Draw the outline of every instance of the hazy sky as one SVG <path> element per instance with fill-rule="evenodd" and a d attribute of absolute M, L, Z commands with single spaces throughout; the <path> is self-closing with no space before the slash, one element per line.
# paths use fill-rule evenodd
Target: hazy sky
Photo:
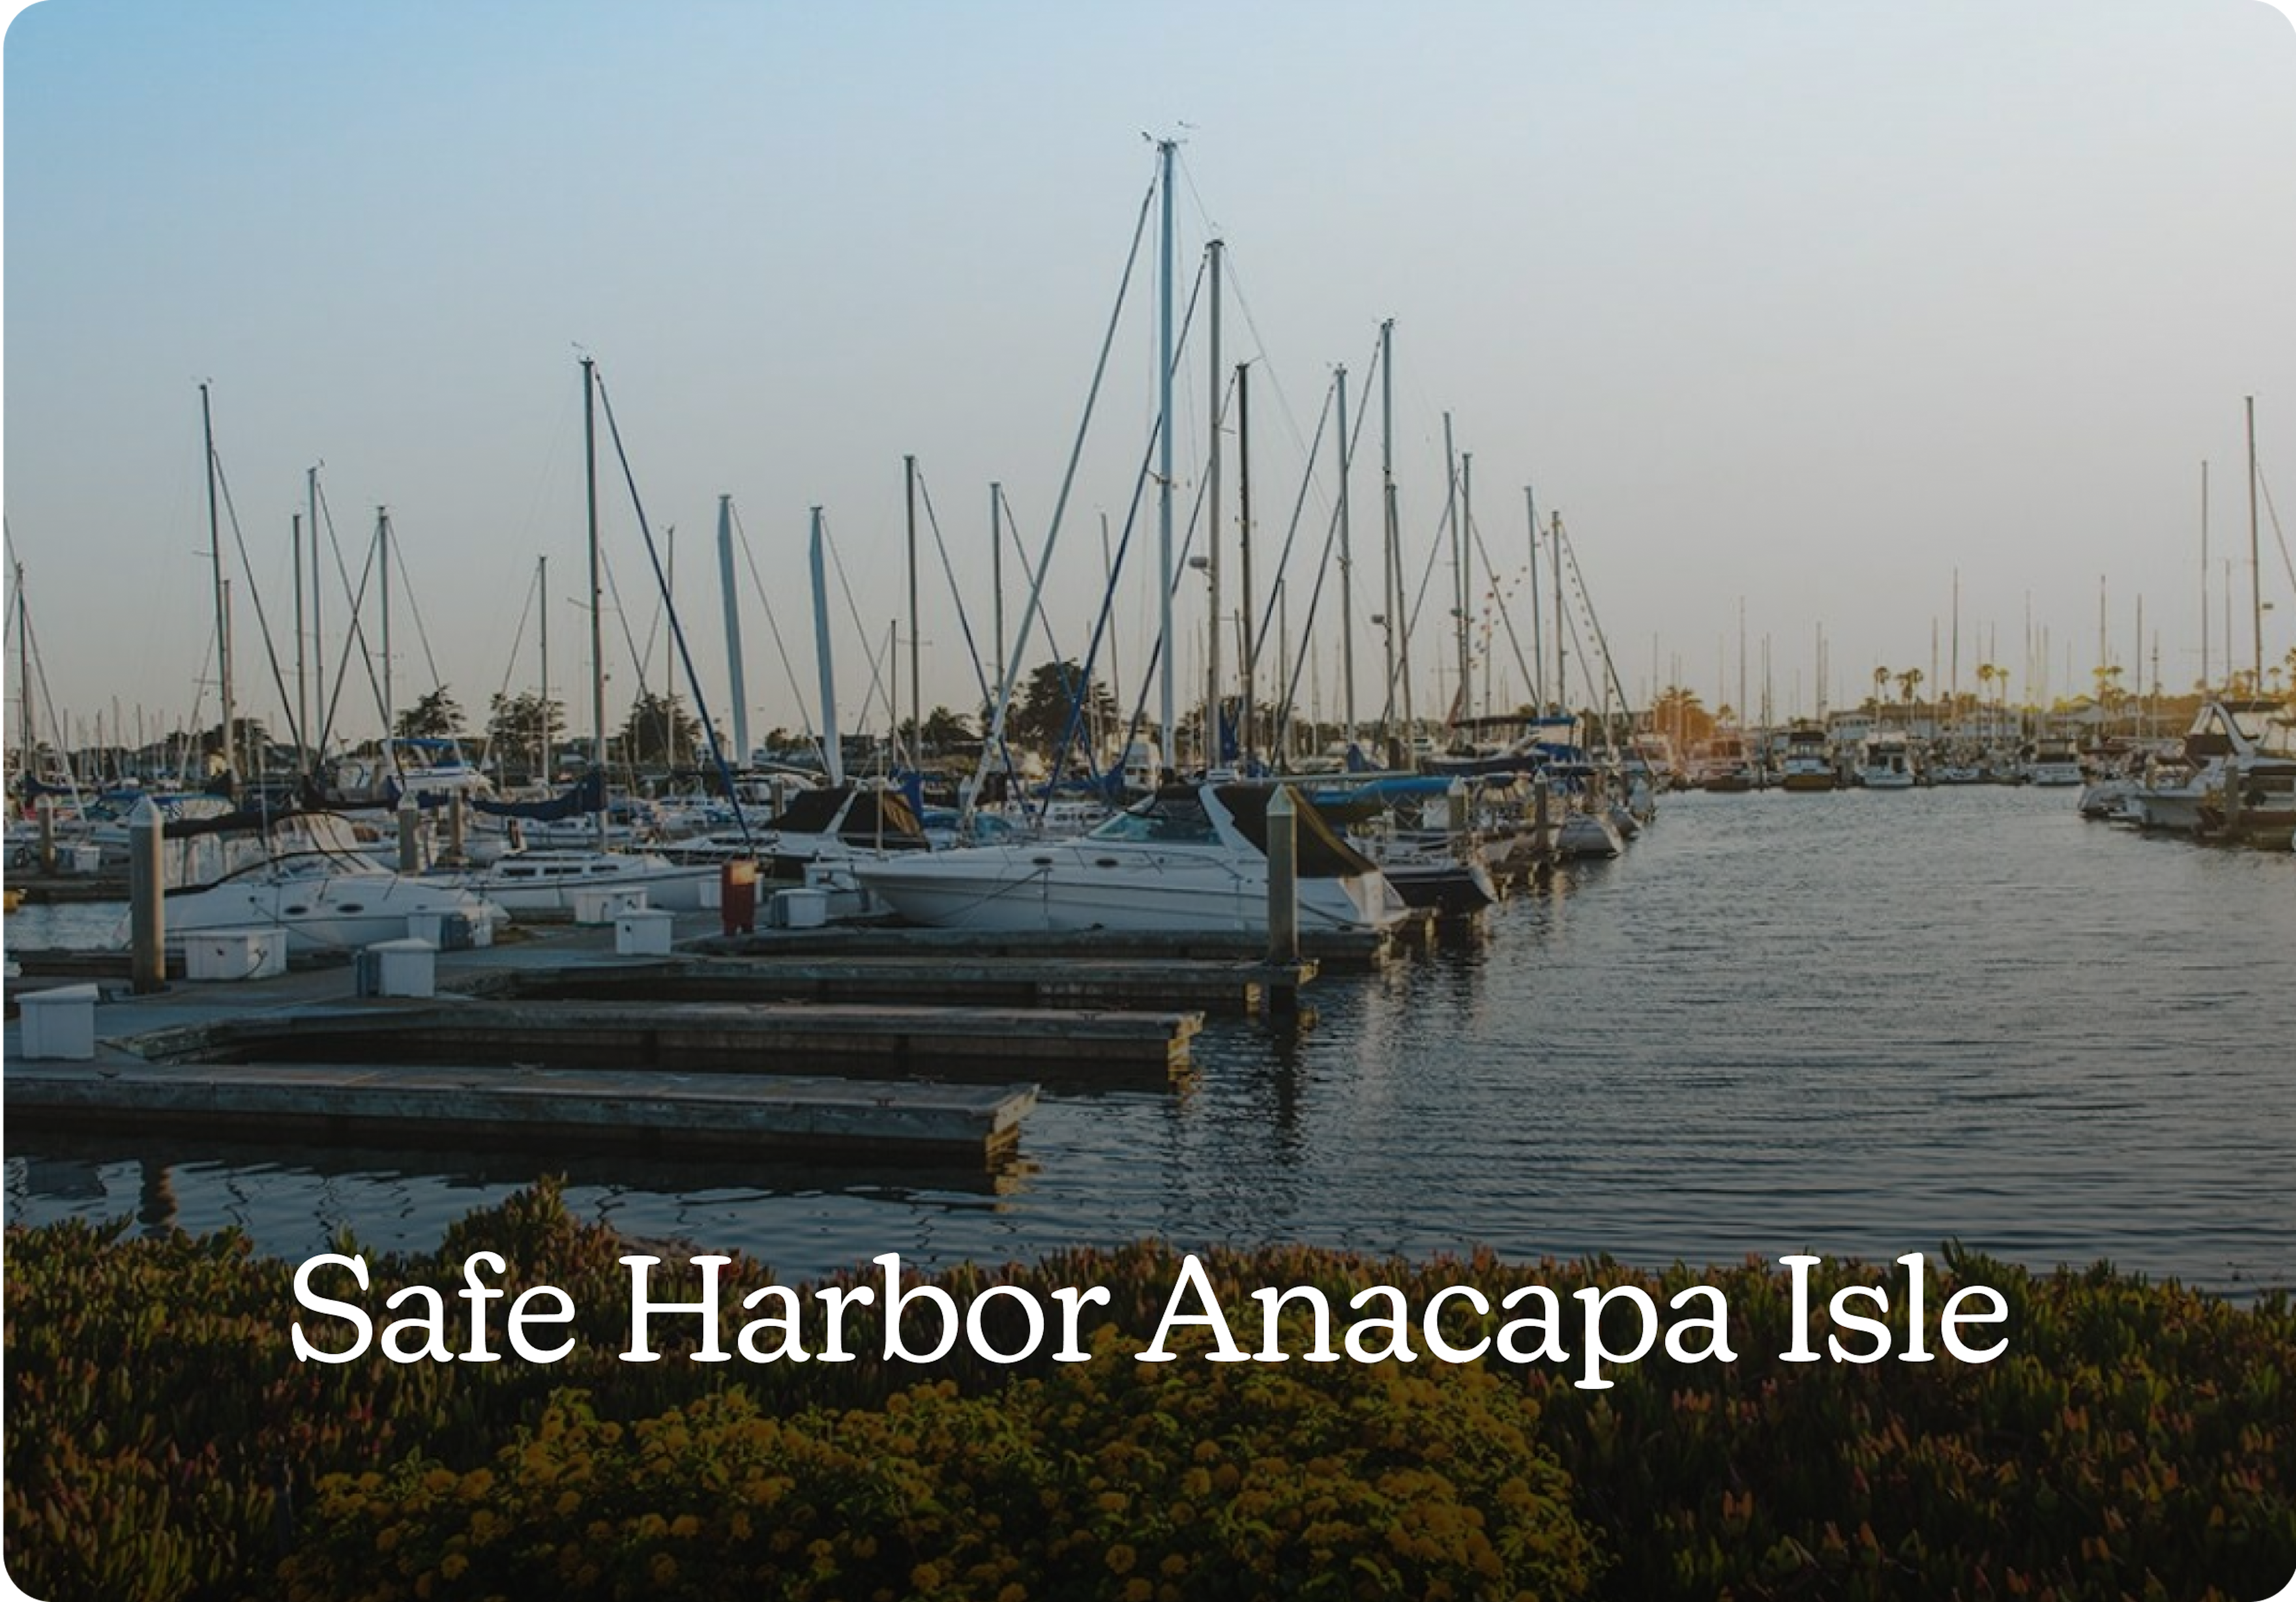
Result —
<path fill-rule="evenodd" d="M 2134 657 L 2138 594 L 2172 684 L 2198 669 L 2201 462 L 2212 462 L 2214 551 L 2238 559 L 2237 640 L 2248 650 L 2243 396 L 2255 395 L 2264 475 L 2296 524 L 2296 28 L 2258 0 L 1856 4 L 338 4 L 42 0 L 8 27 L 4 54 L 5 509 L 53 696 L 78 717 L 142 706 L 155 730 L 190 714 L 213 625 L 197 385 L 211 382 L 217 447 L 283 661 L 292 674 L 290 520 L 315 462 L 354 571 L 381 503 L 390 506 L 430 651 L 399 609 L 393 673 L 401 704 L 443 678 L 468 710 L 537 679 L 535 622 L 512 650 L 539 556 L 548 555 L 554 684 L 586 680 L 578 345 L 599 359 L 655 532 L 676 527 L 678 597 L 720 717 L 725 682 L 713 540 L 718 494 L 740 513 L 752 730 L 800 715 L 745 566 L 752 558 L 808 700 L 814 691 L 803 538 L 821 503 L 871 642 L 834 601 L 847 725 L 904 594 L 902 455 L 917 455 L 980 637 L 988 633 L 988 484 L 1003 481 L 1031 552 L 1041 545 L 1155 155 L 1143 132 L 1178 134 L 1181 296 L 1215 233 L 1230 253 L 1225 362 L 1253 359 L 1253 484 L 1263 598 L 1333 366 L 1347 364 L 1363 433 L 1353 487 L 1361 617 L 1378 609 L 1378 414 L 1365 380 L 1382 319 L 1396 320 L 1397 476 L 1414 584 L 1443 508 L 1442 414 L 1473 458 L 1476 522 L 1503 569 L 1523 563 L 1525 484 L 1564 515 L 1629 690 L 1680 673 L 1711 699 L 1734 698 L 1741 596 L 1756 658 L 1769 637 L 1779 709 L 1810 700 L 1815 630 L 1825 626 L 1838 685 L 1862 694 L 1875 664 L 1923 668 L 1961 572 L 1964 685 L 1986 650 L 2021 665 L 2027 602 L 2085 685 L 2106 579 L 2113 657 Z M 1142 263 L 1054 568 L 1054 637 L 1080 655 L 1101 588 L 1100 512 L 1121 531 L 1155 406 L 1152 257 Z M 610 449 L 603 456 L 606 540 L 629 629 L 643 640 L 655 614 L 643 548 Z M 927 541 L 927 702 L 975 702 L 955 611 Z M 1152 621 L 1152 497 L 1119 593 L 1115 666 L 1132 700 Z M 1200 342 L 1180 380 L 1181 522 L 1202 476 L 1209 397 Z M 242 576 L 234 578 L 242 706 L 284 727 Z M 1297 633 L 1336 489 L 1328 455 L 1309 494 L 1291 576 Z M 2267 659 L 2296 644 L 2296 601 L 2266 520 Z M 1445 570 L 1422 615 L 1420 705 L 1433 701 Z M 1182 586 L 1183 668 L 1201 663 L 1204 586 Z M 1335 578 L 1318 629 L 1324 699 L 1335 705 Z M 608 629 L 616 712 L 636 687 L 618 618 Z M 1362 623 L 1360 699 L 1376 707 L 1378 633 Z M 348 602 L 332 589 L 322 650 L 332 679 Z M 363 679 L 337 724 L 364 734 L 378 721 Z"/>

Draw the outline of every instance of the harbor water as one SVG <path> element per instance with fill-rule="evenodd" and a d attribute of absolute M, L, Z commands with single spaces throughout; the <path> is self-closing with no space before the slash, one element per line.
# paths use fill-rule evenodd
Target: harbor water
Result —
<path fill-rule="evenodd" d="M 1208 1023 L 1186 1091 L 1051 1094 L 1025 1124 L 1019 1160 L 1000 1174 L 241 1146 L 190 1139 L 9 1132 L 4 1178 L 10 1222 L 130 1216 L 135 1228 L 242 1226 L 263 1250 L 298 1258 L 347 1230 L 369 1250 L 431 1246 L 448 1221 L 550 1171 L 567 1174 L 571 1205 L 638 1238 L 751 1253 L 786 1277 L 824 1272 L 891 1249 L 919 1266 L 1029 1259 L 1059 1247 L 1157 1235 L 1181 1244 L 1302 1242 L 1419 1258 L 1487 1245 L 1511 1257 L 1604 1254 L 1637 1264 L 1726 1262 L 1800 1250 L 1881 1258 L 1952 1242 L 2035 1267 L 2098 1261 L 2243 1297 L 2296 1283 L 2296 854 L 2210 849 L 2081 821 L 2065 789 L 1972 789 L 1669 797 L 1660 821 L 1617 862 L 1577 867 L 1374 976 L 1328 975 L 1311 987 L 1314 1026 L 1291 1034 L 1239 1018 Z M 45 944 L 33 908 L 9 920 L 11 942 Z"/>

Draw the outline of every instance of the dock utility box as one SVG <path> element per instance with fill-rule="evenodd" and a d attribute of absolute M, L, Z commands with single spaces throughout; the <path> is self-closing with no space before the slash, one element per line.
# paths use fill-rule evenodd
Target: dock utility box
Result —
<path fill-rule="evenodd" d="M 412 938 L 378 943 L 359 950 L 355 960 L 355 994 L 361 998 L 392 997 L 430 998 L 436 993 L 436 948 L 425 941 Z"/>
<path fill-rule="evenodd" d="M 794 929 L 821 928 L 827 923 L 830 911 L 831 893 L 825 889 L 808 887 L 779 890 L 773 895 L 768 904 L 767 926 L 774 928 Z"/>
<path fill-rule="evenodd" d="M 184 936 L 184 977 L 192 982 L 234 982 L 275 977 L 287 972 L 287 939 L 285 930 L 271 927 L 201 930 Z"/>
<path fill-rule="evenodd" d="M 648 903 L 646 890 L 642 887 L 577 887 L 569 892 L 573 921 L 579 926 L 599 926 L 611 924 L 624 913 L 646 909 Z"/>
<path fill-rule="evenodd" d="M 673 950 L 675 915 L 668 911 L 643 908 L 619 914 L 615 920 L 616 954 L 626 956 L 668 956 Z"/>
<path fill-rule="evenodd" d="M 94 1009 L 100 994 L 96 985 L 83 984 L 25 993 L 20 998 L 21 1055 L 28 1059 L 86 1061 L 94 1058 Z"/>

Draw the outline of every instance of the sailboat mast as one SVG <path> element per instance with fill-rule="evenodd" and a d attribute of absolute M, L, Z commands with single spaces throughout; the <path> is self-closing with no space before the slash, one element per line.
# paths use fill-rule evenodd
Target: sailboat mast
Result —
<path fill-rule="evenodd" d="M 1223 371 L 1221 336 L 1224 241 L 1215 239 L 1209 243 L 1210 301 L 1208 374 L 1210 454 L 1208 474 L 1208 577 L 1210 593 L 1207 654 L 1207 696 L 1204 729 L 1207 772 L 1219 765 L 1222 757 L 1220 710 L 1222 699 L 1222 568 L 1221 481 L 1224 447 L 1222 434 Z"/>
<path fill-rule="evenodd" d="M 223 758 L 233 791 L 238 790 L 241 771 L 234 726 L 235 721 L 227 582 L 225 578 L 220 536 L 215 448 L 213 443 L 209 386 L 204 381 L 200 386 L 207 475 L 208 507 L 216 609 Z"/>
<path fill-rule="evenodd" d="M 326 707 L 323 621 L 324 569 L 321 556 L 316 483 L 317 465 L 307 469 L 307 513 L 311 536 L 312 563 L 309 624 L 313 664 L 313 710 Z M 324 760 L 324 730 L 310 733 L 311 760 L 315 766 Z"/>
<path fill-rule="evenodd" d="M 580 359 L 584 392 L 584 437 L 586 484 L 586 523 L 589 584 L 589 621 L 592 684 L 593 771 L 598 775 L 598 806 L 594 817 L 596 847 L 603 852 L 607 846 L 609 813 L 606 783 L 609 772 L 603 646 L 603 580 L 597 506 L 594 360 L 586 355 Z"/>
<path fill-rule="evenodd" d="M 1005 630 L 1002 548 L 1003 544 L 1001 482 L 992 482 L 990 487 L 994 650 L 995 667 L 994 682 L 1001 685 L 1004 679 L 1006 633 Z M 984 715 L 993 715 L 993 709 L 984 709 Z"/>
<path fill-rule="evenodd" d="M 1382 386 L 1382 614 L 1386 620 L 1382 632 L 1383 674 L 1380 734 L 1382 750 L 1389 748 L 1397 694 L 1397 645 L 1403 609 L 1396 549 L 1397 536 L 1393 471 L 1392 385 L 1390 354 L 1392 318 L 1381 324 L 1379 364 Z"/>
<path fill-rule="evenodd" d="M 1242 758 L 1248 772 L 1254 757 L 1253 723 L 1257 648 L 1253 590 L 1248 397 L 1248 364 L 1239 364 L 1235 369 L 1238 419 L 1239 543 L 1241 568 L 1242 608 L 1240 732 Z"/>
<path fill-rule="evenodd" d="M 1173 364 L 1174 349 L 1174 141 L 1159 141 L 1160 165 L 1160 258 L 1159 353 L 1160 417 L 1159 437 L 1159 486 L 1160 750 L 1162 772 L 1177 771 L 1175 667 L 1177 644 L 1173 627 L 1174 541 L 1173 526 L 1174 449 Z"/>
<path fill-rule="evenodd" d="M 1463 560 L 1470 564 L 1462 573 L 1462 636 L 1468 641 L 1469 650 L 1462 656 L 1462 708 L 1472 710 L 1465 692 L 1472 682 L 1468 674 L 1472 667 L 1472 452 L 1460 456 L 1460 523 L 1462 540 L 1460 548 Z M 1488 710 L 1488 657 L 1486 653 L 1483 711 Z"/>
<path fill-rule="evenodd" d="M 1562 579 L 1562 526 L 1559 511 L 1550 513 L 1550 537 L 1549 545 L 1554 631 L 1556 649 L 1554 696 L 1557 712 L 1567 712 L 1567 688 L 1565 656 L 1565 627 Z"/>
<path fill-rule="evenodd" d="M 1410 609 L 1400 547 L 1399 512 L 1394 470 L 1391 333 L 1392 318 L 1382 321 L 1379 363 L 1382 375 L 1382 487 L 1385 560 L 1391 571 L 1391 591 L 1390 637 L 1394 655 L 1390 667 L 1388 697 L 1394 698 L 1399 679 L 1401 719 L 1406 752 L 1416 750 L 1410 660 Z"/>
<path fill-rule="evenodd" d="M 2201 586 L 2202 655 L 2200 682 L 2204 697 L 2209 684 L 2209 671 L 2210 661 L 2210 621 L 2209 529 L 2209 463 L 2204 458 L 2201 464 Z"/>
<path fill-rule="evenodd" d="M 1352 596 L 1352 570 L 1349 485 L 1351 460 L 1348 409 L 1347 370 L 1343 364 L 1336 370 L 1339 482 L 1339 560 L 1341 588 L 1342 712 L 1345 728 L 1344 740 L 1351 750 L 1359 737 L 1355 681 L 1355 611 Z"/>
<path fill-rule="evenodd" d="M 34 778 L 37 775 L 36 706 L 33 686 L 28 605 L 25 593 L 23 564 L 20 561 L 14 565 L 19 655 L 18 677 L 20 692 L 20 771 L 26 779 Z M 23 793 L 29 798 L 30 793 L 28 787 Z"/>
<path fill-rule="evenodd" d="M 832 786 L 844 783 L 840 734 L 838 727 L 832 654 L 830 632 L 824 528 L 822 508 L 816 504 L 810 511 L 809 555 L 822 712 L 824 767 Z"/>
<path fill-rule="evenodd" d="M 1530 658 L 1533 672 L 1543 677 L 1543 609 L 1540 602 L 1538 532 L 1533 486 L 1525 485 L 1524 490 L 1529 542 L 1528 584 L 1532 640 Z M 1534 709 L 1544 711 L 1547 699 L 1544 685 L 1535 684 L 1529 689 Z"/>
<path fill-rule="evenodd" d="M 732 731 L 740 764 L 747 767 L 750 758 L 743 650 L 734 563 L 730 493 L 719 494 L 718 538 L 730 698 L 732 701 Z"/>
<path fill-rule="evenodd" d="M 2251 695 L 2264 695 L 2264 658 L 2262 635 L 2262 609 L 2258 512 L 2258 476 L 2254 425 L 2254 401 L 2252 396 L 2246 397 L 2246 422 L 2249 491 L 2249 518 L 2251 527 L 2251 597 L 2254 661 Z"/>
<path fill-rule="evenodd" d="M 546 554 L 538 558 L 537 593 L 539 599 L 539 688 L 537 697 L 539 781 L 546 785 L 552 781 L 553 767 L 548 636 L 548 618 L 551 611 Z"/>
<path fill-rule="evenodd" d="M 395 700 L 393 691 L 391 634 L 391 567 L 390 528 L 386 507 L 376 507 L 375 541 L 379 557 L 380 577 L 381 670 L 381 680 L 385 741 L 396 733 Z M 396 746 L 385 746 L 392 754 L 393 766 L 397 765 Z"/>
<path fill-rule="evenodd" d="M 916 469 L 914 454 L 906 454 L 904 460 L 909 632 L 909 680 L 912 729 L 908 754 L 912 768 L 921 765 L 923 718 L 921 694 L 921 623 L 918 570 Z M 899 745 L 899 723 L 897 714 L 892 720 L 895 747 Z"/>
<path fill-rule="evenodd" d="M 300 774 L 308 775 L 309 717 L 303 558 L 303 526 L 300 512 L 291 516 L 291 536 L 293 558 L 296 675 L 296 707 L 294 729 L 297 748 L 296 770 Z M 313 561 L 316 568 L 316 544 Z"/>

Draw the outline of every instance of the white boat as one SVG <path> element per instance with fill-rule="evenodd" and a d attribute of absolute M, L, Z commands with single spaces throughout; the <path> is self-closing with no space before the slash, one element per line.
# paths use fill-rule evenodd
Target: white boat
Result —
<path fill-rule="evenodd" d="M 2025 767 L 2026 781 L 2038 787 L 2073 787 L 2082 785 L 2085 778 L 2080 763 L 2077 743 L 2070 738 L 2045 737 L 2037 741 Z"/>
<path fill-rule="evenodd" d="M 481 896 L 512 913 L 573 911 L 578 891 L 644 889 L 649 907 L 676 911 L 699 911 L 705 905 L 706 887 L 717 884 L 720 870 L 714 864 L 678 864 L 659 854 L 569 848 L 542 848 L 506 853 L 482 870 L 429 876 L 427 882 L 454 885 Z"/>
<path fill-rule="evenodd" d="M 1857 772 L 1858 781 L 1868 789 L 1904 789 L 1915 787 L 1917 776 L 1914 757 L 1906 736 L 1897 732 L 1875 732 L 1867 737 L 1862 748 Z"/>
<path fill-rule="evenodd" d="M 858 880 L 911 921 L 939 927 L 1006 932 L 1089 930 L 1260 932 L 1267 928 L 1267 867 L 1263 847 L 1269 789 L 1239 784 L 1169 785 L 1080 837 L 1064 840 L 906 854 L 854 865 Z M 1341 838 L 1304 800 L 1298 813 L 1298 907 L 1300 929 L 1382 929 L 1406 916 L 1406 903 L 1374 864 Z"/>
<path fill-rule="evenodd" d="M 1787 731 L 1780 771 L 1780 788 L 1791 792 L 1830 791 L 1837 788 L 1839 778 L 1833 758 L 1828 736 L 1824 727 L 1813 723 L 1797 723 Z"/>
<path fill-rule="evenodd" d="M 476 924 L 499 919 L 502 910 L 460 885 L 398 874 L 358 850 L 344 821 L 327 813 L 290 813 L 263 822 L 242 819 L 207 820 L 171 827 L 168 832 L 168 879 L 163 914 L 169 936 L 224 928 L 266 927 L 285 930 L 290 952 L 354 948 L 408 936 L 410 918 L 456 914 Z"/>

